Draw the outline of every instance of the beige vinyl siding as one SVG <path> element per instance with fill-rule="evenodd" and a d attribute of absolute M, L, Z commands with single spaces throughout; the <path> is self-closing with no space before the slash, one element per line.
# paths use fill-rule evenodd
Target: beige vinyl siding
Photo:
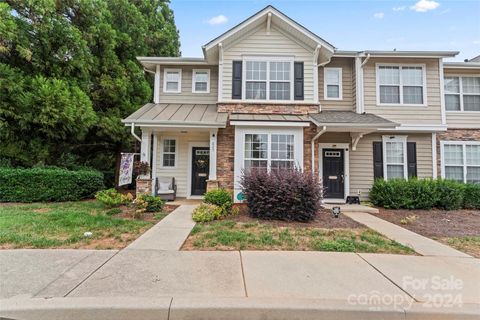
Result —
<path fill-rule="evenodd" d="M 480 128 L 480 112 L 471 111 L 469 112 L 446 111 L 446 119 L 448 128 Z M 480 77 L 480 70 L 457 69 L 445 68 L 444 73 L 446 77 L 451 76 L 460 76 L 464 75 L 471 76 L 476 76 Z"/>
<path fill-rule="evenodd" d="M 414 124 L 437 125 L 441 125 L 441 97 L 440 82 L 439 59 L 426 59 L 386 58 L 371 58 L 364 67 L 364 90 L 365 112 L 372 113 L 401 124 Z M 427 106 L 377 106 L 376 71 L 376 63 L 407 64 L 426 64 L 426 78 Z"/>
<path fill-rule="evenodd" d="M 325 68 L 333 67 L 336 68 L 342 68 L 342 100 L 325 100 L 324 89 L 324 67 L 320 67 L 319 70 L 319 99 L 321 107 L 321 110 L 340 111 L 354 111 L 355 107 L 355 100 L 354 63 L 354 58 L 347 58 L 339 57 L 337 58 L 332 58 L 331 62 L 325 66 Z"/>
<path fill-rule="evenodd" d="M 270 34 L 267 34 L 265 26 L 262 26 L 230 46 L 224 48 L 223 77 L 223 101 L 232 101 L 232 61 L 237 60 L 242 60 L 243 56 L 255 55 L 264 56 L 294 56 L 294 60 L 304 62 L 304 101 L 313 103 L 313 49 L 307 49 L 288 36 L 284 34 L 275 27 L 271 27 Z"/>
<path fill-rule="evenodd" d="M 190 193 L 188 189 L 189 172 L 189 167 L 191 163 L 189 148 L 189 142 L 203 144 L 208 147 L 209 143 L 209 133 L 200 131 L 188 131 L 187 133 L 171 132 L 163 132 L 157 133 L 156 172 L 156 177 L 160 176 L 175 177 L 177 188 L 177 197 L 187 197 Z M 162 137 L 169 139 L 177 139 L 176 168 L 163 168 L 161 160 L 162 158 L 161 151 L 162 153 Z"/>
<path fill-rule="evenodd" d="M 373 183 L 373 141 L 382 141 L 382 135 L 389 135 L 389 133 L 384 133 L 380 134 L 376 133 L 367 135 L 360 140 L 355 151 L 350 150 L 350 195 L 357 195 L 359 191 L 362 199 L 368 198 L 368 193 Z M 417 174 L 419 178 L 425 178 L 432 177 L 433 173 L 432 156 L 431 134 L 424 134 L 417 133 L 413 134 L 408 134 L 407 142 L 416 142 L 417 156 Z M 392 136 L 399 133 L 391 133 Z"/>
<path fill-rule="evenodd" d="M 160 96 L 160 103 L 173 103 L 196 104 L 216 104 L 218 97 L 218 66 L 161 66 Z M 210 93 L 192 93 L 192 75 L 193 69 L 210 69 Z M 181 93 L 169 93 L 163 92 L 164 78 L 164 69 L 182 69 Z"/>

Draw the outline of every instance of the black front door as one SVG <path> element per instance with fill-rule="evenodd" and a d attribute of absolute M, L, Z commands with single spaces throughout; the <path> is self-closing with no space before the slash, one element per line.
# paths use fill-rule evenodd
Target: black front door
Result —
<path fill-rule="evenodd" d="M 327 198 L 344 199 L 344 150 L 340 149 L 323 149 L 322 153 L 323 173 L 323 177 L 324 197 Z"/>
<path fill-rule="evenodd" d="M 209 174 L 209 147 L 192 147 L 192 170 L 191 195 L 202 195 L 206 192 L 207 182 Z"/>

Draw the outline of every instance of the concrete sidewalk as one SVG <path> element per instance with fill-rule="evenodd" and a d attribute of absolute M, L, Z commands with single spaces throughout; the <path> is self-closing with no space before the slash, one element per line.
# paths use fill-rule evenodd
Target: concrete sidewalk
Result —
<path fill-rule="evenodd" d="M 365 212 L 344 212 L 345 215 L 358 222 L 384 235 L 389 238 L 414 249 L 418 253 L 424 256 L 437 256 L 456 257 L 471 258 L 471 256 L 445 245 L 396 225 Z"/>
<path fill-rule="evenodd" d="M 192 213 L 196 205 L 181 205 L 158 223 L 125 248 L 125 250 L 157 250 L 178 251 L 181 247 L 196 223 L 192 219 Z"/>

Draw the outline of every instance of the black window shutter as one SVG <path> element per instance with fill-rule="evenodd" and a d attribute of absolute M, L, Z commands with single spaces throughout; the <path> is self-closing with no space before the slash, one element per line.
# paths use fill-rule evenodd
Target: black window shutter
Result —
<path fill-rule="evenodd" d="M 383 165 L 383 147 L 382 142 L 373 142 L 373 153 L 374 173 L 374 179 L 384 178 Z"/>
<path fill-rule="evenodd" d="M 242 61 L 233 61 L 232 70 L 232 99 L 241 99 L 242 97 Z"/>
<path fill-rule="evenodd" d="M 417 164 L 416 147 L 416 143 L 414 142 L 407 142 L 407 153 L 408 173 L 408 177 L 411 178 L 417 177 Z"/>
<path fill-rule="evenodd" d="M 294 99 L 297 100 L 304 100 L 304 63 L 302 62 L 295 62 L 294 65 Z"/>

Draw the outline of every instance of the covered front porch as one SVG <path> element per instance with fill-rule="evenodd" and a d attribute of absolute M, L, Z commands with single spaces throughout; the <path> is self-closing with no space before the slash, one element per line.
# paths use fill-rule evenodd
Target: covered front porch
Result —
<path fill-rule="evenodd" d="M 217 187 L 217 136 L 219 128 L 225 128 L 228 114 L 216 112 L 216 105 L 192 104 L 148 104 L 124 120 L 125 125 L 130 126 L 132 134 L 141 143 L 140 160 L 149 163 L 151 169 L 149 175 L 137 179 L 137 192 L 144 193 L 161 194 L 168 190 L 175 192 L 173 198 L 177 197 L 190 199 L 201 198 L 208 188 Z M 135 133 L 135 128 L 141 128 L 141 137 Z"/>

